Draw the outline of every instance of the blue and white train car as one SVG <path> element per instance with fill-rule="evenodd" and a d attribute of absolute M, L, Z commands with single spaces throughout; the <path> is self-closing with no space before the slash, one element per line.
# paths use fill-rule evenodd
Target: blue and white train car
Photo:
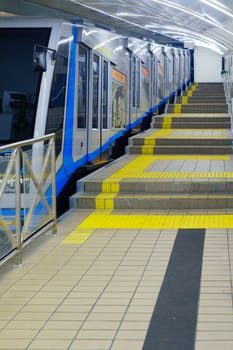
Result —
<path fill-rule="evenodd" d="M 173 96 L 181 91 L 190 81 L 190 58 L 188 50 L 159 45 L 150 41 L 126 37 L 94 26 L 90 27 L 64 20 L 20 17 L 0 18 L 0 43 L 1 47 L 0 64 L 0 117 L 2 122 L 0 132 L 0 144 L 3 145 L 52 133 L 56 133 L 56 179 L 57 197 L 60 198 L 64 195 L 72 177 L 82 169 L 84 165 L 92 163 L 99 159 L 116 157 L 117 145 L 124 145 L 123 139 L 131 135 L 131 130 L 147 121 L 147 126 L 152 113 L 156 112 Z"/>

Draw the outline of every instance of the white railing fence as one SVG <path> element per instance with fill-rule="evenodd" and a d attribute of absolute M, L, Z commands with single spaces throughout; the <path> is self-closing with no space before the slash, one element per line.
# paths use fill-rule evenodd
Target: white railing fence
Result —
<path fill-rule="evenodd" d="M 1 264 L 16 255 L 16 265 L 22 265 L 22 249 L 34 238 L 45 231 L 52 230 L 52 234 L 56 234 L 57 230 L 56 209 L 56 176 L 55 153 L 55 138 L 54 133 L 43 137 L 15 143 L 0 147 L 0 264 Z"/>

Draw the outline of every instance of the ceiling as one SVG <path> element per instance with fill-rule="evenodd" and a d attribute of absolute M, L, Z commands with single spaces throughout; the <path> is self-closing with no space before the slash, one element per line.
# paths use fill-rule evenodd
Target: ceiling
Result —
<path fill-rule="evenodd" d="M 19 15 L 34 15 L 84 19 L 93 22 L 98 22 L 101 26 L 124 33 L 144 38 L 145 37 L 153 39 L 162 44 L 171 44 L 183 42 L 186 47 L 204 46 L 222 54 L 229 51 L 233 51 L 233 0 L 134 0 L 82 0 L 84 1 L 73 0 L 0 0 L 0 11 L 6 12 Z"/>

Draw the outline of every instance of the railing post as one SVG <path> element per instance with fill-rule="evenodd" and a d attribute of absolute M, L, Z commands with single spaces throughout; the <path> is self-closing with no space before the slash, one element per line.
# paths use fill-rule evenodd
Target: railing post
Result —
<path fill-rule="evenodd" d="M 52 167 L 51 165 L 52 181 L 52 206 L 53 218 L 53 222 L 54 222 L 52 230 L 52 234 L 55 235 L 57 234 L 57 221 L 56 217 L 57 215 L 56 196 L 56 164 L 55 145 L 55 136 L 53 136 L 51 140 L 52 144 L 51 155 L 51 159 Z"/>
<path fill-rule="evenodd" d="M 22 236 L 21 238 L 22 233 L 21 226 L 21 193 L 20 174 L 20 152 L 19 147 L 17 147 L 16 158 L 16 172 L 15 170 L 16 176 L 15 183 L 16 203 L 16 227 L 17 247 L 17 251 L 16 262 L 17 266 L 23 265 L 22 264 Z"/>

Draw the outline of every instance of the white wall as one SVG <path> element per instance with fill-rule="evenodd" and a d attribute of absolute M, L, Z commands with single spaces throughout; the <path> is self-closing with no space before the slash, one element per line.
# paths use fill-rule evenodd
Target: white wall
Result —
<path fill-rule="evenodd" d="M 222 56 L 219 54 L 213 51 L 206 48 L 200 47 L 195 47 L 194 50 L 194 81 L 197 82 L 222 82 L 222 78 L 220 72 L 221 72 L 221 68 Z"/>

